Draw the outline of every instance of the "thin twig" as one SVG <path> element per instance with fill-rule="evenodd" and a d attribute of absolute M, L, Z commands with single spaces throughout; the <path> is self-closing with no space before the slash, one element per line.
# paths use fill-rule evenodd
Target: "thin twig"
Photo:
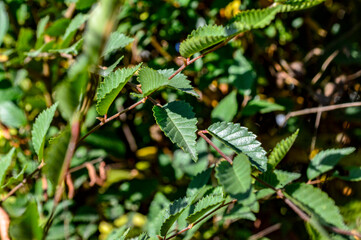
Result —
<path fill-rule="evenodd" d="M 224 158 L 231 164 L 232 164 L 232 159 L 230 158 L 213 143 L 208 137 L 204 135 L 204 133 L 208 133 L 208 131 L 206 130 L 200 130 L 202 131 L 198 131 L 198 135 L 201 137 L 209 144 Z"/>
<path fill-rule="evenodd" d="M 278 224 L 275 224 L 262 230 L 255 234 L 249 237 L 248 240 L 256 240 L 260 238 L 264 237 L 269 234 L 280 229 L 281 227 L 281 223 L 276 223 Z"/>
<path fill-rule="evenodd" d="M 75 172 L 84 168 L 86 168 L 87 163 L 88 164 L 92 164 L 93 165 L 97 163 L 102 162 L 104 159 L 102 157 L 98 157 L 100 158 L 97 158 L 93 160 L 82 164 L 76 167 L 69 169 L 69 171 L 67 172 L 71 173 Z"/>
<path fill-rule="evenodd" d="M 8 193 L 7 194 L 6 196 L 1 199 L 1 203 L 8 199 L 11 196 L 18 190 L 22 187 L 37 173 L 42 169 L 44 165 L 45 165 L 43 161 L 42 161 L 38 167 L 31 173 L 25 178 L 16 186 Z"/>
<path fill-rule="evenodd" d="M 289 118 L 293 117 L 298 116 L 316 113 L 318 112 L 322 112 L 331 111 L 344 108 L 361 106 L 361 102 L 350 102 L 352 103 L 348 103 L 333 105 L 325 106 L 321 107 L 309 108 L 301 110 L 288 113 L 286 116 L 283 124 L 285 124 Z"/>
<path fill-rule="evenodd" d="M 312 80 L 311 83 L 313 84 L 317 83 L 317 82 L 321 77 L 322 75 L 325 71 L 334 58 L 338 55 L 339 51 L 340 50 L 337 50 L 335 51 L 327 58 L 323 64 L 322 63 L 321 69 L 315 76 Z"/>

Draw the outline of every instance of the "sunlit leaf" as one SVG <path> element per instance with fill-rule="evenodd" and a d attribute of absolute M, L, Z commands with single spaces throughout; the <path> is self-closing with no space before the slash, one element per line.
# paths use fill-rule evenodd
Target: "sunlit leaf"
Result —
<path fill-rule="evenodd" d="M 168 208 L 166 208 L 164 212 L 160 213 L 163 214 L 162 218 L 164 219 L 163 223 L 161 227 L 160 233 L 163 237 L 164 236 L 168 233 L 169 230 L 178 218 L 188 205 L 188 201 L 187 198 L 182 198 L 175 201 L 171 204 L 170 204 Z"/>
<path fill-rule="evenodd" d="M 162 107 L 156 106 L 153 107 L 153 112 L 157 123 L 165 134 L 165 135 L 169 137 L 172 142 L 175 143 L 186 152 L 189 153 L 194 161 L 198 161 L 198 155 L 196 149 L 196 135 L 195 133 L 197 129 L 196 125 L 197 121 L 190 105 L 183 101 L 174 101 L 176 102 L 171 102 Z"/>
<path fill-rule="evenodd" d="M 43 153 L 45 141 L 46 134 L 49 128 L 54 116 L 58 103 L 55 103 L 49 108 L 40 113 L 36 119 L 32 129 L 32 141 L 35 151 L 38 155 L 38 159 L 40 162 L 43 158 Z"/>
<path fill-rule="evenodd" d="M 211 114 L 212 119 L 214 119 L 218 121 L 230 121 L 234 118 L 237 113 L 238 107 L 237 98 L 237 91 L 232 91 L 232 92 L 219 102 L 219 103 L 213 110 Z"/>
<path fill-rule="evenodd" d="M 276 3 L 279 3 L 280 8 L 280 12 L 290 12 L 307 9 L 317 5 L 325 1 L 326 0 L 275 0 Z"/>
<path fill-rule="evenodd" d="M 145 97 L 151 94 L 155 91 L 162 87 L 166 86 L 170 83 L 169 82 L 168 78 L 157 71 L 148 67 L 144 67 L 146 68 L 142 68 L 139 72 L 139 75 L 137 79 L 140 84 L 141 84 L 142 94 L 133 94 L 139 97 Z"/>
<path fill-rule="evenodd" d="M 297 131 L 290 136 L 285 139 L 284 139 L 278 143 L 277 144 L 274 148 L 270 154 L 268 158 L 268 163 L 269 165 L 272 169 L 276 167 L 279 163 L 285 156 L 288 152 L 292 146 L 298 135 L 299 130 L 295 130 Z"/>
<path fill-rule="evenodd" d="M 6 11 L 4 2 L 2 0 L 0 3 L 0 37 L 0 47 L 1 45 L 4 37 L 8 30 L 9 26 L 9 20 L 8 15 Z"/>
<path fill-rule="evenodd" d="M 105 77 L 103 82 L 101 82 L 97 91 L 97 112 L 101 115 L 107 114 L 109 108 L 119 93 L 134 74 L 140 67 L 142 65 L 140 64 L 132 68 L 127 68 L 119 69 Z"/>
<path fill-rule="evenodd" d="M 250 159 L 251 163 L 261 171 L 266 171 L 267 167 L 267 159 L 265 150 L 261 147 L 261 143 L 256 140 L 256 135 L 251 132 L 250 133 L 246 127 L 242 127 L 238 124 L 225 122 L 219 122 L 211 125 L 208 129 L 210 134 L 218 139 L 224 144 L 239 154 L 242 153 L 246 154 Z"/>
<path fill-rule="evenodd" d="M 168 85 L 167 86 L 186 93 L 192 95 L 196 97 L 200 97 L 199 96 L 194 90 L 190 83 L 190 82 L 184 74 L 180 73 L 178 73 L 178 74 L 168 81 Z M 173 69 L 164 69 L 162 70 L 158 70 L 158 72 L 167 78 L 171 77 L 174 72 L 175 74 L 175 70 Z"/>
<path fill-rule="evenodd" d="M 5 102 L 1 102 L 0 105 L 0 122 L 1 122 L 9 127 L 18 128 L 25 125 L 26 123 L 26 117 L 24 111 L 12 102 L 11 101 L 7 101 Z"/>
<path fill-rule="evenodd" d="M 122 33 L 117 32 L 113 32 L 110 36 L 104 50 L 102 55 L 105 56 L 116 50 L 123 48 L 129 44 L 134 41 L 134 39 L 126 36 Z"/>
<path fill-rule="evenodd" d="M 197 221 L 199 219 L 203 217 L 215 207 L 219 205 L 224 202 L 224 199 L 222 194 L 216 195 L 212 194 L 203 198 L 199 201 L 197 203 L 195 206 L 194 211 L 193 209 L 192 214 L 187 217 L 187 222 L 189 223 L 193 223 Z"/>

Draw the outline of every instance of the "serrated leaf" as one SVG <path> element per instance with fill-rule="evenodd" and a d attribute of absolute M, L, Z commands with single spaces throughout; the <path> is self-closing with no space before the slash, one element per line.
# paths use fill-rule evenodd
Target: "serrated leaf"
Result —
<path fill-rule="evenodd" d="M 219 102 L 219 104 L 212 110 L 211 115 L 211 116 L 213 120 L 222 121 L 230 121 L 234 118 L 237 113 L 238 108 L 237 97 L 237 91 L 232 91 L 232 92 Z"/>
<path fill-rule="evenodd" d="M 276 0 L 275 2 L 279 3 L 280 8 L 279 11 L 282 12 L 290 12 L 307 9 L 317 5 L 325 1 L 326 0 Z"/>
<path fill-rule="evenodd" d="M 55 103 L 49 108 L 41 112 L 36 119 L 32 129 L 32 141 L 34 148 L 34 149 L 38 156 L 38 160 L 41 161 L 43 158 L 43 153 L 45 142 L 45 140 L 46 134 L 49 128 L 54 116 L 58 103 Z"/>
<path fill-rule="evenodd" d="M 327 194 L 319 189 L 308 184 L 303 183 L 301 184 L 292 184 L 287 186 L 286 189 L 287 194 L 294 198 L 305 206 L 313 212 L 319 218 L 324 222 L 339 228 L 345 228 L 345 224 L 337 206 L 335 205 L 334 200 L 330 198 Z"/>
<path fill-rule="evenodd" d="M 237 199 L 241 201 L 246 199 L 250 196 L 251 192 L 251 180 L 252 182 L 251 173 L 251 167 L 247 156 L 243 154 L 239 154 L 233 161 L 233 165 L 232 165 L 226 161 L 222 161 L 216 168 L 216 177 L 221 185 L 224 187 L 225 191 L 231 195 L 232 197 Z"/>
<path fill-rule="evenodd" d="M 146 229 L 149 235 L 153 237 L 159 234 L 160 229 L 163 222 L 162 216 L 160 216 L 160 212 L 161 212 L 166 208 L 169 206 L 170 202 L 162 193 L 158 192 L 157 192 L 153 200 L 150 205 L 148 214 L 147 218 Z"/>
<path fill-rule="evenodd" d="M 224 144 L 239 154 L 242 153 L 246 154 L 250 159 L 251 163 L 261 171 L 267 171 L 267 162 L 266 151 L 261 147 L 261 143 L 256 140 L 256 135 L 251 132 L 249 132 L 247 128 L 243 127 L 239 124 L 224 122 L 219 122 L 211 125 L 208 129 L 210 134 L 218 139 Z"/>
<path fill-rule="evenodd" d="M 7 101 L 5 102 L 1 102 L 0 105 L 0 122 L 9 127 L 18 128 L 25 125 L 26 123 L 26 117 L 24 111 L 12 102 L 11 101 Z"/>
<path fill-rule="evenodd" d="M 273 169 L 274 169 L 285 156 L 288 152 L 292 146 L 298 135 L 299 131 L 299 129 L 297 129 L 293 134 L 285 139 L 284 139 L 278 143 L 277 144 L 274 148 L 270 154 L 268 158 L 268 163 L 270 168 Z"/>
<path fill-rule="evenodd" d="M 116 68 L 119 63 L 124 57 L 125 56 L 122 56 L 120 57 L 110 66 L 105 69 L 100 69 L 99 71 L 99 75 L 103 76 L 101 77 L 105 77 L 107 76 Z"/>
<path fill-rule="evenodd" d="M 186 93 L 192 95 L 196 97 L 200 97 L 199 96 L 194 90 L 190 83 L 190 82 L 184 74 L 180 73 L 178 73 L 178 74 L 168 81 L 168 85 L 167 86 Z M 159 70 L 157 71 L 168 79 L 172 76 L 175 71 L 174 69 L 166 69 L 162 70 Z"/>
<path fill-rule="evenodd" d="M 243 11 L 238 14 L 234 17 L 233 22 L 228 26 L 226 28 L 228 35 L 229 35 L 233 36 L 241 32 L 247 31 L 252 29 L 261 28 L 262 28 L 270 24 L 275 17 L 278 12 L 279 12 L 280 8 L 281 7 L 277 6 L 276 7 L 260 9 L 255 9 Z"/>
<path fill-rule="evenodd" d="M 227 34 L 224 27 L 222 26 L 211 25 L 207 25 L 197 29 L 192 31 L 192 32 L 180 45 L 179 51 L 182 56 L 187 58 L 198 52 L 215 45 L 221 42 L 227 38 Z"/>
<path fill-rule="evenodd" d="M 9 26 L 9 19 L 8 15 L 6 11 L 5 5 L 3 1 L 1 1 L 0 4 L 0 23 L 1 21 L 0 28 L 0 46 L 2 45 L 3 39 L 8 30 Z"/>
<path fill-rule="evenodd" d="M 277 189 L 283 188 L 285 186 L 291 182 L 301 177 L 301 174 L 297 173 L 288 172 L 280 170 L 276 170 L 272 171 L 268 171 L 259 176 L 260 179 L 269 184 Z M 257 181 L 257 185 L 263 187 L 267 187 L 262 184 L 263 183 L 258 183 Z"/>
<path fill-rule="evenodd" d="M 148 67 L 147 67 L 140 69 L 139 75 L 137 79 L 140 84 L 141 84 L 142 94 L 134 94 L 135 96 L 143 98 L 149 95 L 160 88 L 165 86 L 169 84 L 169 82 L 168 78 L 157 71 Z"/>
<path fill-rule="evenodd" d="M 194 199 L 195 199 L 196 196 L 198 191 L 204 186 L 206 185 L 209 180 L 212 170 L 213 169 L 209 168 L 198 174 L 193 178 L 188 187 L 186 193 L 187 197 Z"/>
<path fill-rule="evenodd" d="M 157 123 L 165 134 L 172 142 L 177 144 L 184 151 L 190 154 L 193 160 L 196 161 L 198 160 L 198 155 L 196 149 L 196 136 L 197 126 L 196 128 L 197 121 L 190 105 L 183 101 L 175 101 L 169 103 L 162 107 L 156 106 L 153 107 L 153 111 L 155 119 Z"/>
<path fill-rule="evenodd" d="M 129 44 L 134 41 L 134 39 L 126 36 L 122 33 L 116 32 L 114 32 L 110 34 L 108 41 L 104 49 L 102 56 L 105 56 L 116 50 L 123 48 Z"/>
<path fill-rule="evenodd" d="M 130 239 L 131 240 L 147 240 L 151 238 L 146 234 L 148 233 L 142 233 L 142 234 L 134 238 Z"/>
<path fill-rule="evenodd" d="M 321 174 L 330 170 L 338 163 L 340 159 L 350 154 L 355 151 L 355 148 L 351 147 L 347 148 L 337 149 L 331 149 L 319 152 L 311 161 L 308 167 L 307 171 L 307 175 L 308 179 L 313 179 L 320 175 Z"/>
<path fill-rule="evenodd" d="M 63 169 L 63 165 L 65 156 L 67 151 L 68 145 L 70 138 L 70 131 L 68 127 L 67 129 L 63 130 L 58 136 L 54 138 L 50 141 L 45 153 L 45 157 L 44 157 L 46 165 L 44 166 L 44 170 L 47 177 L 51 182 L 53 184 L 54 188 L 57 186 L 59 179 L 60 174 Z"/>
<path fill-rule="evenodd" d="M 126 228 L 126 226 L 122 226 L 124 227 L 121 227 L 112 231 L 107 237 L 106 240 L 125 240 L 128 233 L 129 233 L 130 229 L 131 228 Z"/>
<path fill-rule="evenodd" d="M 214 208 L 224 202 L 224 200 L 223 195 L 215 195 L 211 194 L 213 195 L 209 195 L 201 199 L 195 206 L 195 208 L 191 215 L 188 216 L 186 220 L 187 220 L 188 223 L 193 223 L 197 221 L 199 219 L 203 217 L 207 213 Z"/>
<path fill-rule="evenodd" d="M 15 148 L 12 148 L 5 156 L 1 157 L 0 162 L 0 187 L 4 185 L 3 184 L 6 174 L 6 172 L 10 166 L 11 162 L 15 152 Z"/>
<path fill-rule="evenodd" d="M 175 201 L 166 209 L 165 209 L 163 217 L 164 220 L 160 230 L 160 234 L 165 237 L 167 233 L 172 226 L 178 218 L 188 205 L 188 199 L 186 198 L 182 198 Z"/>
<path fill-rule="evenodd" d="M 105 78 L 103 82 L 101 82 L 97 90 L 97 104 L 96 109 L 99 114 L 103 115 L 107 114 L 108 109 L 124 86 L 141 66 L 141 64 L 139 64 L 132 68 L 126 68 L 120 69 L 110 74 Z"/>

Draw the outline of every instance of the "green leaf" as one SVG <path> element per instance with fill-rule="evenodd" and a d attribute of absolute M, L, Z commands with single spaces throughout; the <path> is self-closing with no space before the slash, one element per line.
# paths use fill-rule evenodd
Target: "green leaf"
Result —
<path fill-rule="evenodd" d="M 103 77 L 107 77 L 110 73 L 112 73 L 115 68 L 116 68 L 119 63 L 124 57 L 125 56 L 122 56 L 120 57 L 110 66 L 105 69 L 100 69 L 99 74 L 100 75 Z"/>
<path fill-rule="evenodd" d="M 176 74 L 171 80 L 168 81 L 168 85 L 167 86 L 186 93 L 192 95 L 196 97 L 200 97 L 199 96 L 194 90 L 190 83 L 190 82 L 184 74 L 180 73 Z M 166 69 L 162 70 L 159 70 L 157 71 L 168 79 L 172 76 L 175 71 L 174 69 Z"/>
<path fill-rule="evenodd" d="M 233 22 L 229 25 L 226 28 L 228 35 L 234 36 L 235 35 L 241 32 L 247 31 L 253 29 L 259 28 L 263 28 L 271 23 L 280 9 L 280 8 L 281 7 L 277 6 L 276 7 L 260 9 L 255 9 L 243 11 L 238 14 L 234 17 Z"/>
<path fill-rule="evenodd" d="M 261 171 L 267 171 L 267 159 L 265 150 L 261 147 L 261 143 L 256 140 L 256 135 L 251 132 L 249 132 L 247 128 L 241 126 L 237 122 L 237 124 L 225 122 L 219 122 L 211 125 L 208 129 L 210 134 L 218 139 L 224 144 L 239 154 L 242 153 L 246 154 L 250 159 L 251 163 Z"/>
<path fill-rule="evenodd" d="M 57 49 L 50 49 L 49 52 L 63 53 L 66 54 L 78 55 L 78 54 L 81 49 L 83 45 L 83 39 L 81 39 L 75 43 L 71 46 L 67 48 Z"/>
<path fill-rule="evenodd" d="M 212 119 L 218 121 L 232 121 L 235 116 L 237 113 L 238 107 L 237 98 L 237 91 L 232 91 L 232 92 L 219 102 L 219 104 L 213 110 L 211 114 Z"/>
<path fill-rule="evenodd" d="M 340 175 L 340 173 L 339 172 L 335 172 L 333 175 L 333 176 L 343 180 L 350 181 L 361 181 L 361 167 L 359 166 L 348 166 L 343 168 L 347 171 L 348 175 L 344 176 L 345 175 Z"/>
<path fill-rule="evenodd" d="M 207 25 L 197 29 L 192 31 L 192 32 L 180 45 L 179 51 L 182 56 L 188 58 L 194 54 L 217 44 L 221 42 L 227 38 L 227 34 L 224 27 L 222 26 L 211 25 Z"/>
<path fill-rule="evenodd" d="M 37 205 L 35 201 L 31 201 L 27 207 L 25 212 L 19 217 L 11 220 L 11 222 L 9 231 L 12 238 L 13 239 L 42 239 L 43 232 L 41 227 L 40 224 L 40 218 Z"/>
<path fill-rule="evenodd" d="M 268 158 L 268 163 L 270 168 L 273 169 L 274 169 L 285 156 L 288 152 L 292 146 L 298 135 L 299 131 L 298 128 L 293 134 L 285 139 L 284 139 L 278 143 L 277 144 L 270 154 Z"/>
<path fill-rule="evenodd" d="M 184 151 L 190 154 L 193 160 L 196 161 L 198 160 L 198 155 L 196 149 L 196 136 L 197 126 L 196 128 L 197 121 L 190 105 L 183 101 L 175 101 L 169 103 L 162 107 L 156 106 L 153 107 L 153 111 L 155 119 L 157 123 L 165 134 L 172 142 L 177 144 Z"/>
<path fill-rule="evenodd" d="M 63 169 L 63 165 L 65 156 L 67 151 L 68 145 L 70 138 L 70 131 L 68 127 L 67 129 L 63 130 L 59 135 L 50 141 L 49 145 L 46 150 L 44 159 L 46 164 L 44 167 L 44 170 L 47 177 L 51 182 L 52 183 L 54 188 L 57 186 L 59 179 L 60 174 Z"/>
<path fill-rule="evenodd" d="M 283 188 L 284 187 L 288 184 L 297 179 L 301 177 L 301 174 L 297 173 L 288 172 L 279 170 L 275 170 L 273 171 L 268 171 L 259 176 L 260 179 L 269 184 L 277 189 Z M 257 182 L 257 185 L 263 187 L 267 187 L 262 184 Z"/>
<path fill-rule="evenodd" d="M 132 240 L 147 240 L 151 238 L 146 234 L 148 233 L 142 233 L 142 234 L 136 237 L 131 239 Z"/>
<path fill-rule="evenodd" d="M 66 18 L 63 18 L 56 20 L 51 26 L 46 29 L 45 33 L 51 36 L 56 37 L 60 36 L 65 33 L 65 32 L 67 28 L 70 23 L 71 20 Z"/>
<path fill-rule="evenodd" d="M 196 175 L 192 180 L 189 185 L 187 189 L 186 196 L 190 198 L 195 199 L 195 197 L 200 189 L 206 185 L 209 180 L 212 170 L 213 169 L 209 168 L 204 171 Z"/>
<path fill-rule="evenodd" d="M 104 49 L 102 56 L 106 56 L 110 54 L 112 52 L 119 49 L 123 48 L 129 44 L 134 41 L 134 39 L 126 36 L 122 33 L 117 32 L 113 32 L 110 36 L 108 41 Z"/>
<path fill-rule="evenodd" d="M 33 123 L 32 136 L 32 141 L 35 151 L 38 155 L 38 159 L 40 162 L 43 158 L 43 153 L 45 142 L 45 140 L 46 134 L 49 128 L 54 116 L 58 103 L 55 103 L 49 108 L 40 113 L 36 119 L 34 125 Z"/>
<path fill-rule="evenodd" d="M 319 189 L 308 184 L 303 183 L 301 184 L 292 184 L 287 186 L 286 189 L 287 194 L 294 198 L 305 206 L 315 214 L 319 218 L 324 222 L 339 228 L 345 229 L 345 225 L 342 217 L 337 206 L 335 204 L 333 200 L 324 192 Z"/>
<path fill-rule="evenodd" d="M 307 175 L 308 179 L 313 179 L 320 175 L 321 174 L 330 170 L 340 161 L 340 159 L 350 154 L 355 151 L 355 148 L 351 147 L 347 148 L 337 149 L 331 149 L 319 152 L 311 161 L 308 167 L 307 171 Z"/>
<path fill-rule="evenodd" d="M 231 195 L 232 197 L 237 199 L 241 201 L 246 199 L 250 196 L 252 187 L 251 182 L 252 182 L 251 173 L 251 167 L 247 156 L 243 154 L 239 154 L 233 161 L 233 165 L 226 161 L 222 161 L 216 168 L 216 177 L 221 185 L 224 187 L 225 191 Z"/>
<path fill-rule="evenodd" d="M 0 105 L 0 122 L 9 127 L 16 128 L 18 128 L 25 125 L 26 123 L 26 117 L 24 111 L 12 102 L 11 101 L 7 101 L 5 102 L 1 102 Z"/>
<path fill-rule="evenodd" d="M 248 103 L 242 111 L 242 115 L 245 116 L 251 116 L 259 112 L 262 114 L 263 114 L 275 111 L 284 111 L 285 109 L 284 107 L 278 104 L 274 103 L 264 100 L 252 100 L 248 102 Z"/>
<path fill-rule="evenodd" d="M 193 223 L 204 216 L 209 212 L 219 205 L 223 203 L 224 201 L 223 195 L 215 195 L 211 194 L 213 195 L 209 195 L 203 198 L 196 204 L 194 209 L 191 215 L 188 216 L 187 219 L 186 219 L 188 223 Z"/>
<path fill-rule="evenodd" d="M 9 20 L 8 15 L 6 11 L 4 2 L 2 0 L 0 3 L 0 23 L 1 21 L 0 28 L 0 46 L 2 45 L 3 39 L 8 30 L 9 26 Z"/>
<path fill-rule="evenodd" d="M 20 180 L 23 180 L 23 176 L 29 164 L 25 164 L 25 165 L 21 170 L 20 172 L 12 176 L 8 179 L 7 180 L 5 184 L 1 186 L 0 184 L 0 188 L 3 188 L 7 186 L 16 182 L 20 182 Z"/>
<path fill-rule="evenodd" d="M 188 206 L 188 202 L 187 198 L 182 198 L 175 201 L 171 204 L 170 204 L 168 208 L 166 208 L 164 212 L 162 217 L 164 220 L 160 230 L 160 234 L 163 236 L 167 236 L 166 235 L 175 222 L 181 214 L 186 208 Z"/>
<path fill-rule="evenodd" d="M 55 41 L 53 40 L 43 44 L 40 48 L 34 51 L 29 51 L 31 52 L 26 53 L 26 55 L 33 58 L 39 56 L 40 54 L 50 52 L 50 51 L 53 47 L 55 43 Z"/>
<path fill-rule="evenodd" d="M 106 240 L 125 240 L 128 233 L 129 233 L 130 229 L 131 228 L 126 228 L 126 226 L 122 226 L 124 227 L 121 227 L 112 231 L 107 237 Z"/>
<path fill-rule="evenodd" d="M 146 229 L 149 235 L 151 236 L 155 236 L 159 233 L 163 220 L 160 215 L 159 213 L 163 210 L 169 206 L 170 202 L 161 192 L 157 192 L 153 200 L 150 205 L 147 218 Z"/>
<path fill-rule="evenodd" d="M 9 87 L 11 88 L 0 89 L 0 102 L 10 101 L 14 100 L 18 100 L 23 94 L 23 91 L 18 87 Z"/>
<path fill-rule="evenodd" d="M 96 108 L 98 113 L 101 115 L 105 115 L 111 105 L 122 89 L 125 85 L 140 67 L 142 65 L 138 63 L 138 65 L 132 68 L 126 68 L 120 69 L 114 72 L 109 74 L 99 86 L 97 90 L 97 104 Z"/>
<path fill-rule="evenodd" d="M 80 13 L 79 13 L 72 19 L 65 32 L 62 38 L 64 42 L 62 43 L 62 47 L 64 47 L 68 46 L 71 41 L 73 37 L 77 31 L 81 26 L 83 24 L 87 21 L 88 17 L 88 15 Z"/>
<path fill-rule="evenodd" d="M 280 12 L 290 12 L 307 9 L 317 5 L 325 1 L 326 0 L 276 0 L 280 7 Z"/>
<path fill-rule="evenodd" d="M 10 166 L 11 162 L 15 152 L 15 148 L 12 148 L 5 156 L 1 157 L 0 162 L 0 187 L 3 186 L 4 181 L 6 174 L 6 172 Z"/>
<path fill-rule="evenodd" d="M 157 71 L 148 67 L 147 67 L 140 69 L 139 75 L 137 79 L 140 84 L 141 84 L 142 94 L 134 94 L 135 96 L 142 97 L 142 98 L 147 96 L 151 94 L 155 91 L 162 87 L 163 87 L 169 84 L 169 79 Z"/>

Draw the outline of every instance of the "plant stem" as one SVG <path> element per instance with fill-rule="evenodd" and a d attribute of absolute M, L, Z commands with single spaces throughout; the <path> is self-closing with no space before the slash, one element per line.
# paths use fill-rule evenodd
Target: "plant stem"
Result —
<path fill-rule="evenodd" d="M 232 165 L 232 159 L 230 158 L 211 141 L 208 137 L 204 135 L 204 133 L 208 133 L 208 131 L 206 130 L 200 130 L 199 132 L 198 130 L 198 135 L 201 137 L 209 144 L 224 158 Z"/>

